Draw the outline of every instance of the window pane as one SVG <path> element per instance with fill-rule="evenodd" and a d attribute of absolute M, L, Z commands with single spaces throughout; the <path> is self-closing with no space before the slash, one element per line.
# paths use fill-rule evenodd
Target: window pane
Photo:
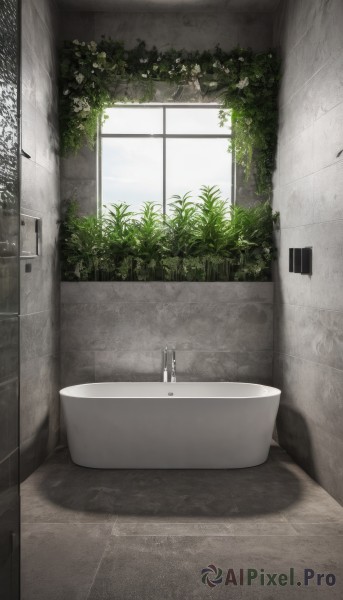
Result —
<path fill-rule="evenodd" d="M 219 122 L 219 109 L 215 108 L 167 108 L 166 113 L 166 130 L 167 134 L 201 134 L 224 135 L 230 133 L 229 120 L 224 127 L 220 127 Z"/>
<path fill-rule="evenodd" d="M 102 129 L 102 133 L 107 134 L 163 134 L 163 110 L 159 107 L 149 108 L 142 106 L 138 107 L 116 107 L 107 109 L 105 113 L 108 117 L 104 122 Z"/>
<path fill-rule="evenodd" d="M 223 199 L 231 199 L 231 180 L 232 156 L 227 152 L 228 144 L 228 140 L 224 139 L 167 139 L 167 199 L 169 203 L 171 196 L 176 194 L 182 195 L 191 190 L 194 200 L 202 185 L 210 186 L 217 185 L 221 190 Z"/>
<path fill-rule="evenodd" d="M 162 204 L 163 196 L 163 144 L 162 139 L 151 139 L 103 138 L 102 143 L 102 204 L 107 205 L 118 203 L 128 203 L 135 211 L 140 210 L 144 202 L 149 201 Z"/>

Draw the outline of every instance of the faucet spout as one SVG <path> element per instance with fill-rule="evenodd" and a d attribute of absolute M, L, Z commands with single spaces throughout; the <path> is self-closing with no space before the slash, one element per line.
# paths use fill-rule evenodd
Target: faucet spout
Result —
<path fill-rule="evenodd" d="M 171 377 L 171 383 L 175 383 L 176 381 L 176 352 L 174 347 L 172 350 L 172 358 Z"/>
<path fill-rule="evenodd" d="M 163 351 L 163 381 L 164 383 L 168 383 L 168 347 L 166 346 Z"/>

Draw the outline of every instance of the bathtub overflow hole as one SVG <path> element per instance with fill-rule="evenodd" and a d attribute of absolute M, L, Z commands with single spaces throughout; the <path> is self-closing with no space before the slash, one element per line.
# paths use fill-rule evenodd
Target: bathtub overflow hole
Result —
<path fill-rule="evenodd" d="M 175 394 L 172 392 L 168 392 L 168 396 L 172 396 Z"/>

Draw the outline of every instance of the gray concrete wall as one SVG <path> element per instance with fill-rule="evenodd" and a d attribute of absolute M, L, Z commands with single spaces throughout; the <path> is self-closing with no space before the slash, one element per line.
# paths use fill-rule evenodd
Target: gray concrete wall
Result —
<path fill-rule="evenodd" d="M 59 271 L 58 258 L 59 178 L 57 111 L 57 65 L 56 42 L 57 22 L 53 2 L 46 0 L 23 0 L 22 17 L 22 148 L 31 158 L 21 157 L 22 178 L 21 199 L 21 212 L 42 218 L 42 247 L 40 256 L 30 261 L 21 260 L 20 311 L 20 336 L 21 354 L 20 377 L 21 415 L 21 472 L 24 479 L 44 460 L 57 443 L 59 426 L 59 364 L 58 357 L 59 335 Z M 27 264 L 31 265 L 31 272 L 26 272 Z"/>
<path fill-rule="evenodd" d="M 343 501 L 343 293 L 343 203 L 342 199 L 343 179 L 343 155 L 337 156 L 343 147 L 343 4 L 341 0 L 295 0 L 282 2 L 276 25 L 276 38 L 280 43 L 283 62 L 283 77 L 280 98 L 280 117 L 277 171 L 275 175 L 274 208 L 281 213 L 281 229 L 277 237 L 279 252 L 278 268 L 275 273 L 275 338 L 274 383 L 283 390 L 281 406 L 278 421 L 278 434 L 281 445 L 324 487 L 339 501 Z M 309 277 L 288 273 L 288 247 L 313 246 L 313 275 Z"/>
<path fill-rule="evenodd" d="M 110 36 L 115 40 L 123 41 L 128 48 L 134 47 L 139 39 L 145 41 L 149 47 L 154 45 L 162 50 L 169 47 L 184 48 L 189 51 L 214 49 L 218 44 L 227 51 L 239 45 L 243 47 L 251 47 L 257 51 L 266 49 L 272 45 L 273 37 L 273 13 L 267 12 L 245 12 L 222 10 L 221 10 L 166 12 L 153 10 L 141 12 L 68 12 L 62 13 L 60 34 L 61 40 L 78 38 L 87 41 L 100 39 L 101 35 Z"/>
<path fill-rule="evenodd" d="M 184 48 L 190 51 L 214 49 L 219 43 L 223 50 L 228 51 L 237 46 L 250 47 L 257 51 L 266 50 L 272 46 L 273 38 L 273 12 L 239 12 L 237 6 L 235 11 L 216 10 L 177 12 L 145 11 L 140 13 L 130 12 L 95 13 L 79 12 L 67 12 L 61 15 L 60 41 L 78 39 L 87 41 L 100 39 L 101 35 L 110 36 L 114 39 L 123 41 L 128 48 L 135 46 L 138 39 L 144 40 L 149 47 L 155 45 L 163 51 L 169 47 Z M 61 161 L 61 186 L 62 200 L 75 199 L 79 202 L 82 214 L 95 214 L 97 209 L 96 166 L 96 153 L 84 148 L 76 157 Z M 246 182 L 241 169 L 237 168 L 237 202 L 246 206 L 261 200 L 256 196 L 253 176 Z M 193 101 L 209 101 L 206 99 L 187 97 L 187 92 L 181 100 L 186 102 Z M 165 98 L 157 98 L 158 101 L 171 101 Z"/>
<path fill-rule="evenodd" d="M 203 283 L 125 282 L 91 283 L 61 283 L 61 374 L 63 386 L 89 382 L 112 381 L 160 381 L 162 376 L 162 350 L 166 344 L 177 347 L 177 374 L 180 381 L 210 381 L 231 380 L 270 383 L 272 370 L 272 339 L 273 283 Z"/>

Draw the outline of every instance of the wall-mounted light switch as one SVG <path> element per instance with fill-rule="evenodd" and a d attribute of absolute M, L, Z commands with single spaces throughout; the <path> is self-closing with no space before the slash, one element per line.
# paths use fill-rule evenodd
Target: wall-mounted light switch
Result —
<path fill-rule="evenodd" d="M 293 265 L 293 271 L 296 273 L 301 273 L 301 248 L 294 248 L 293 251 L 293 260 L 294 258 Z"/>
<path fill-rule="evenodd" d="M 310 247 L 306 247 L 301 249 L 301 274 L 308 274 L 308 275 L 312 274 L 312 248 Z"/>
<path fill-rule="evenodd" d="M 312 247 L 306 247 L 304 248 L 289 248 L 289 272 L 311 275 L 312 273 Z"/>
<path fill-rule="evenodd" d="M 293 248 L 289 248 L 289 272 L 293 272 L 294 270 L 294 250 Z"/>

